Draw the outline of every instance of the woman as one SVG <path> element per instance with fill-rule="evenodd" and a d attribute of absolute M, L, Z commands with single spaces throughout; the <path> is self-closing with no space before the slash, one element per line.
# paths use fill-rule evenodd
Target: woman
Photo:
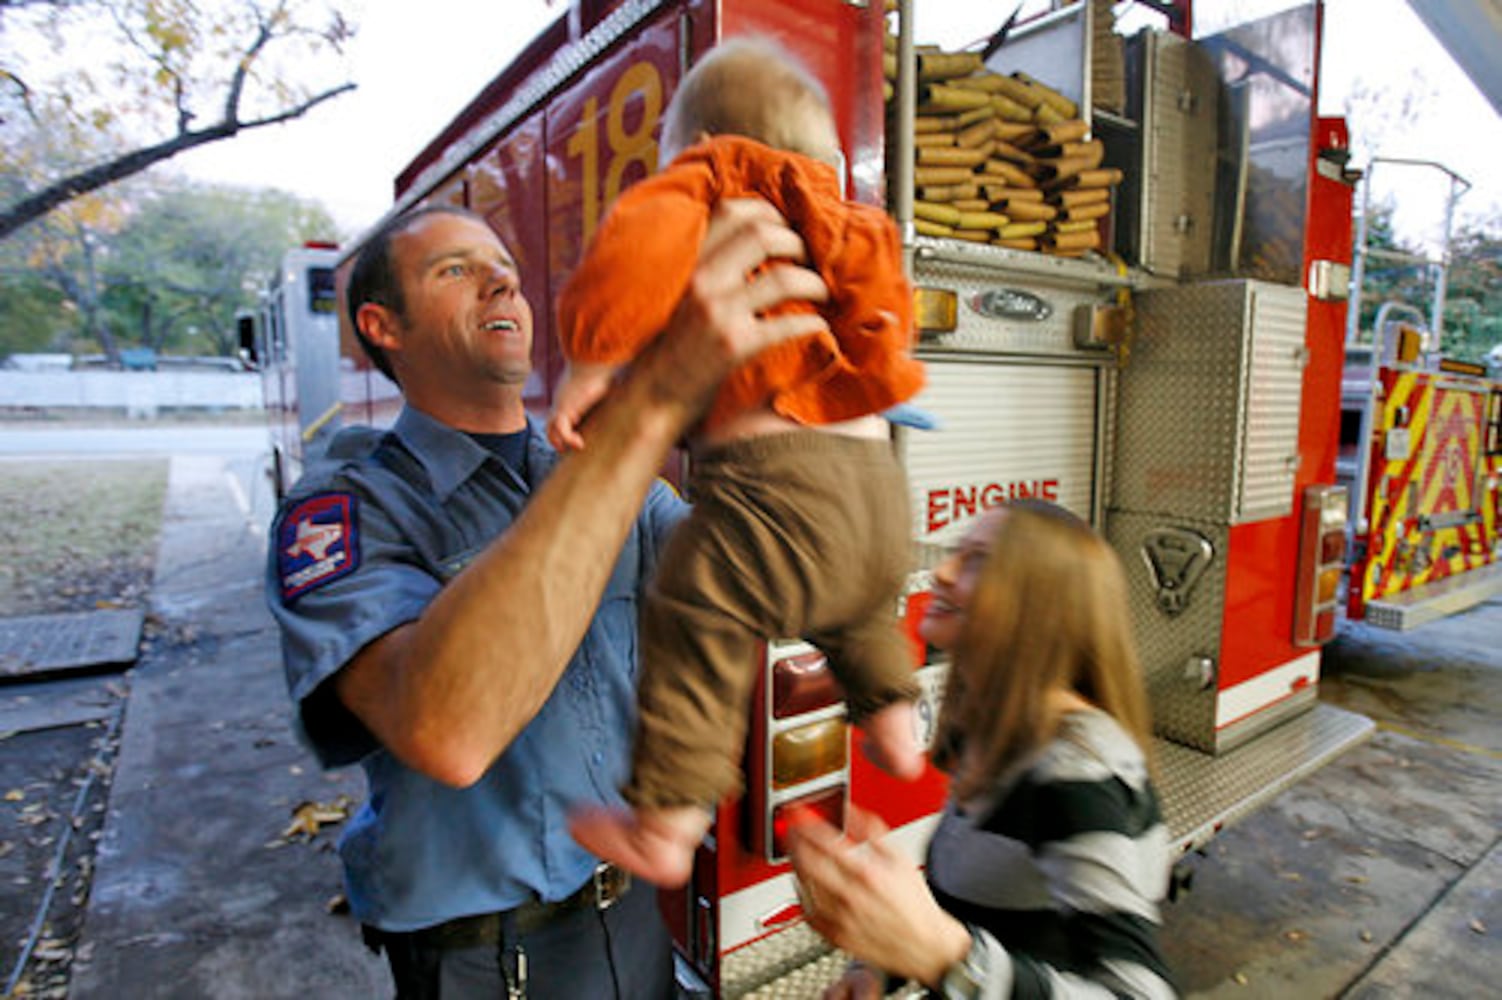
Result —
<path fill-rule="evenodd" d="M 915 979 L 944 997 L 1087 996 L 1173 997 L 1175 993 L 1155 939 L 1170 867 L 1166 832 L 1149 776 L 1150 725 L 1138 664 L 1131 638 L 1124 576 L 1113 550 L 1082 521 L 1053 503 L 1025 499 L 994 508 L 975 523 L 959 547 L 935 572 L 932 600 L 920 629 L 927 642 L 952 653 L 951 673 L 935 742 L 934 763 L 951 774 L 951 798 L 929 847 L 926 876 L 880 838 L 885 829 L 868 815 L 853 816 L 848 839 L 813 819 L 795 828 L 793 856 L 810 925 L 858 959 L 825 998 L 881 997 L 890 975 Z"/>

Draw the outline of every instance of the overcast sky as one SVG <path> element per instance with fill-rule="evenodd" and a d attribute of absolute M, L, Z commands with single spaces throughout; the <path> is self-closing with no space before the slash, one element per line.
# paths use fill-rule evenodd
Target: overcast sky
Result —
<path fill-rule="evenodd" d="M 568 6 L 562 0 L 425 0 L 421 5 L 389 0 L 363 0 L 355 17 L 360 31 L 351 48 L 351 73 L 359 88 L 287 125 L 265 129 L 196 150 L 174 160 L 171 167 L 201 179 L 286 189 L 322 202 L 351 234 L 364 230 L 391 205 L 394 177 L 519 50 Z M 1362 162 L 1376 149 L 1381 155 L 1442 160 L 1476 185 L 1460 204 L 1464 216 L 1502 217 L 1502 178 L 1495 178 L 1494 151 L 1502 147 L 1502 120 L 1402 0 L 1327 0 L 1321 112 L 1341 114 L 1348 96 L 1364 88 L 1384 98 L 1363 103 L 1351 122 L 1352 140 Z M 991 27 L 970 0 L 919 0 L 918 39 L 955 47 L 984 34 Z M 1440 174 L 1380 167 L 1374 194 L 1402 179 L 1406 200 L 1432 199 L 1420 213 L 1437 218 Z M 1250 16 L 1291 6 L 1290 0 L 1228 0 Z M 1400 108 L 1410 100 L 1419 115 L 1399 127 Z M 1226 4 L 1201 0 L 1199 18 Z M 989 5 L 991 10 L 1011 10 L 1012 3 Z"/>

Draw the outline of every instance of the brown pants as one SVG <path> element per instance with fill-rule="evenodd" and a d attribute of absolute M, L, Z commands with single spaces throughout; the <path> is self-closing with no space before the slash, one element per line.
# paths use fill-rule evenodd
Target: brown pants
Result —
<path fill-rule="evenodd" d="M 694 464 L 694 509 L 668 542 L 643 609 L 640 720 L 626 799 L 637 807 L 711 805 L 740 789 L 739 764 L 760 643 L 766 639 L 801 637 L 821 648 L 844 687 L 854 720 L 917 693 L 910 651 L 896 621 L 897 604 L 910 563 L 909 518 L 905 478 L 889 443 L 809 430 L 739 441 L 713 451 Z"/>

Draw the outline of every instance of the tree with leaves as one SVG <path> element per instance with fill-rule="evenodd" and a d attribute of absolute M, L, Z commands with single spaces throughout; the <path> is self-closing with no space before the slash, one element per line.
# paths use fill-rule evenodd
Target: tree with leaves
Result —
<path fill-rule="evenodd" d="M 106 300 L 113 323 L 123 340 L 164 353 L 234 355 L 238 346 L 234 318 L 238 310 L 252 306 L 287 248 L 311 239 L 328 240 L 338 235 L 327 211 L 292 195 L 274 190 L 253 191 L 213 185 L 172 185 L 141 198 L 129 220 L 112 241 Z"/>
<path fill-rule="evenodd" d="M 342 50 L 355 31 L 339 9 L 317 0 L 3 0 L 0 9 L 0 171 L 25 183 L 0 207 L 0 240 L 57 208 L 197 146 L 230 138 L 243 131 L 289 121 L 356 86 L 343 80 Z"/>
<path fill-rule="evenodd" d="M 340 235 L 325 208 L 285 192 L 191 183 L 175 176 L 153 185 L 139 178 L 114 187 L 108 201 L 95 194 L 69 203 L 0 244 L 0 356 L 20 351 L 67 350 L 77 353 L 102 353 L 114 363 L 123 347 L 148 347 L 160 353 L 234 355 L 236 347 L 234 313 L 253 304 L 287 248 L 311 239 L 332 240 Z"/>
<path fill-rule="evenodd" d="M 1468 361 L 1483 363 L 1491 350 L 1502 343 L 1502 220 L 1494 220 L 1491 225 L 1464 229 L 1458 236 L 1452 249 L 1452 260 L 1448 275 L 1445 314 L 1444 347 L 1447 354 Z"/>
<path fill-rule="evenodd" d="M 1492 347 L 1502 342 L 1502 219 L 1468 225 L 1451 239 L 1446 273 L 1441 350 L 1446 356 L 1480 363 Z M 1436 266 L 1406 261 L 1399 257 L 1438 259 L 1436 254 L 1407 242 L 1394 231 L 1392 204 L 1384 204 L 1373 210 L 1368 220 L 1367 254 L 1358 304 L 1360 340 L 1369 343 L 1377 314 L 1384 303 L 1397 302 L 1419 310 L 1429 327 L 1437 288 Z"/>

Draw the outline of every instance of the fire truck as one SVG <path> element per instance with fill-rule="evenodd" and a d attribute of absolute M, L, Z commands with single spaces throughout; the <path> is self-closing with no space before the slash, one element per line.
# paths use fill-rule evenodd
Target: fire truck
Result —
<path fill-rule="evenodd" d="M 1369 167 L 1358 231 L 1352 287 L 1360 291 L 1368 265 L 1417 267 L 1427 272 L 1427 312 L 1411 301 L 1386 300 L 1379 305 L 1369 331 L 1361 331 L 1358 309 L 1349 310 L 1338 476 L 1352 489 L 1351 535 L 1353 542 L 1346 605 L 1348 617 L 1381 627 L 1404 630 L 1474 606 L 1502 592 L 1499 491 L 1502 480 L 1502 383 L 1483 364 L 1457 361 L 1441 352 L 1451 229 L 1457 201 L 1471 186 L 1465 179 L 1438 162 L 1378 157 Z M 1441 176 L 1446 186 L 1442 234 L 1434 255 L 1369 246 L 1372 181 L 1379 167 L 1384 171 L 1421 171 Z"/>
<path fill-rule="evenodd" d="M 1379 484 L 1362 529 L 1410 487 L 1375 460 L 1399 461 L 1398 430 L 1451 420 L 1378 375 L 1367 402 L 1352 403 L 1345 355 L 1354 182 L 1345 121 L 1316 115 L 1323 8 L 1317 1 L 1251 22 L 1198 32 L 1189 1 L 1139 3 L 1149 24 L 1129 37 L 1112 27 L 1114 4 L 1091 0 L 985 27 L 985 45 L 964 55 L 966 86 L 916 38 L 911 0 L 886 5 L 842 0 L 574 0 L 398 175 L 390 217 L 427 202 L 466 206 L 486 219 L 514 254 L 537 319 L 526 405 L 545 412 L 563 366 L 549 309 L 614 197 L 658 167 L 658 122 L 683 72 L 720 40 L 751 34 L 774 37 L 825 83 L 838 121 L 850 197 L 888 208 L 902 231 L 929 382 L 915 403 L 936 416 L 940 430 L 892 430 L 912 489 L 914 566 L 898 620 L 911 634 L 924 740 L 929 739 L 948 666 L 916 636 L 936 561 L 979 512 L 1009 497 L 1042 496 L 1084 516 L 1112 542 L 1129 570 L 1133 614 L 1156 721 L 1158 782 L 1175 851 L 1186 852 L 1371 733 L 1370 721 L 1317 700 L 1322 648 L 1358 595 L 1370 618 L 1374 602 L 1353 576 L 1345 606 L 1339 593 L 1351 548 L 1373 557 L 1380 545 L 1351 535 L 1350 406 L 1387 428 L 1366 478 Z M 810 808 L 839 824 L 852 804 L 878 813 L 919 860 L 945 796 L 945 778 L 931 770 L 913 784 L 893 780 L 851 750 L 857 744 L 821 652 L 794 636 L 766 641 L 745 758 L 746 793 L 720 806 L 688 887 L 663 896 L 687 992 L 728 997 L 814 995 L 843 962 L 804 925 L 783 839 L 791 809 Z M 1071 209 L 1009 234 L 973 205 L 932 207 L 937 186 L 989 189 L 1005 169 L 969 163 L 973 184 L 922 171 L 935 161 L 925 119 L 977 122 L 975 89 L 1003 124 L 1015 116 L 992 77 L 1049 93 L 1028 114 L 1085 124 L 1073 137 L 1109 192 L 1070 200 L 1068 168 L 1056 163 L 1045 206 Z M 1479 426 L 1486 458 L 1469 458 L 1464 559 L 1496 560 L 1498 399 L 1495 390 L 1468 396 L 1467 434 Z M 344 317 L 338 333 L 338 415 L 321 423 L 389 423 L 399 406 L 399 392 L 366 362 Z M 991 127 L 981 143 L 989 156 L 1022 132 Z M 1451 507 L 1406 530 L 1434 535 Z M 1016 218 L 1048 214 L 1014 193 Z M 303 389 L 301 409 L 323 405 Z"/>
<path fill-rule="evenodd" d="M 335 273 L 339 256 L 335 244 L 312 242 L 286 251 L 261 293 L 255 310 L 237 315 L 237 331 L 241 358 L 261 375 L 263 399 L 270 432 L 271 477 L 278 499 L 301 474 L 303 455 L 320 453 L 340 425 L 340 416 L 352 388 L 340 385 L 341 366 Z"/>

